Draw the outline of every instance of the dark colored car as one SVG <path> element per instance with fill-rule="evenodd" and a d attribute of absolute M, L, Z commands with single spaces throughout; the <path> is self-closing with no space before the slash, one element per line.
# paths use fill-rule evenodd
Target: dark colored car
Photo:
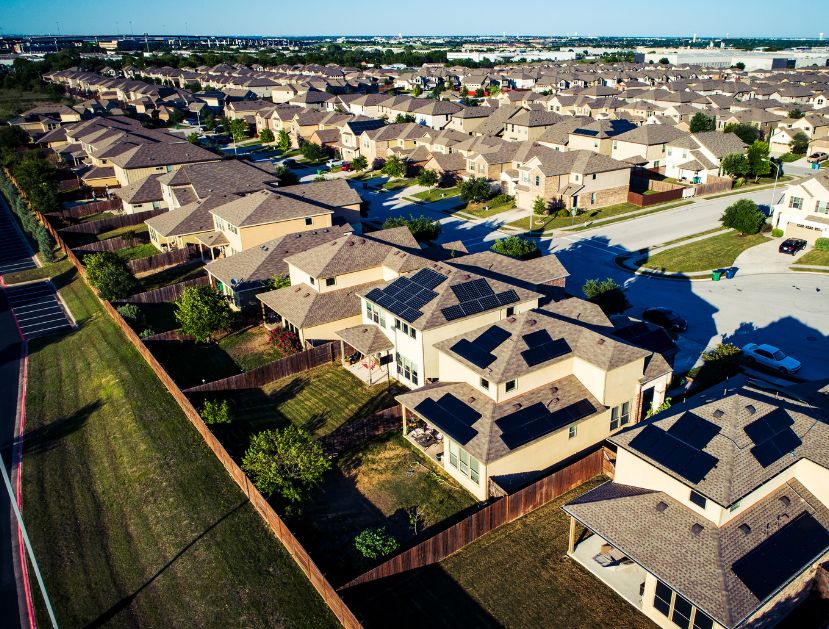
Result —
<path fill-rule="evenodd" d="M 780 244 L 779 249 L 779 253 L 789 254 L 793 256 L 806 247 L 807 243 L 805 240 L 796 238 L 789 238 Z"/>
<path fill-rule="evenodd" d="M 642 317 L 645 321 L 652 323 L 674 333 L 685 332 L 687 329 L 687 322 L 677 313 L 669 309 L 662 307 L 653 307 L 644 310 Z"/>

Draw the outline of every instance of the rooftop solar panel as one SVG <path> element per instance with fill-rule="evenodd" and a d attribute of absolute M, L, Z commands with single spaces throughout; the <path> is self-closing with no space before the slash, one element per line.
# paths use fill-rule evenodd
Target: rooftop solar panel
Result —
<path fill-rule="evenodd" d="M 447 279 L 446 276 L 431 269 L 421 269 L 411 277 L 411 280 L 416 283 L 429 289 L 433 289 Z"/>
<path fill-rule="evenodd" d="M 760 465 L 765 468 L 779 460 L 801 445 L 802 441 L 792 429 L 793 420 L 785 410 L 778 408 L 765 416 L 747 425 L 744 429 L 755 445 L 751 450 L 751 452 Z"/>
<path fill-rule="evenodd" d="M 496 295 L 500 305 L 508 305 L 516 302 L 520 300 L 517 294 L 514 290 L 510 289 Z"/>
<path fill-rule="evenodd" d="M 477 337 L 474 342 L 476 345 L 487 351 L 491 351 L 499 346 L 508 339 L 511 337 L 510 333 L 497 325 L 493 325 L 486 330 Z"/>
<path fill-rule="evenodd" d="M 683 414 L 668 430 L 668 434 L 676 438 L 697 449 L 704 449 L 714 436 L 720 433 L 720 427 L 715 424 L 696 415 L 688 412 Z"/>
<path fill-rule="evenodd" d="M 770 438 L 775 434 L 788 427 L 793 425 L 794 421 L 785 410 L 778 408 L 763 417 L 747 425 L 744 430 L 756 445 Z"/>
<path fill-rule="evenodd" d="M 551 412 L 544 403 L 539 402 L 496 420 L 496 424 L 502 431 L 501 439 L 511 450 L 524 445 L 595 412 L 593 405 L 587 400 L 581 400 L 562 408 Z"/>
<path fill-rule="evenodd" d="M 716 457 L 682 441 L 655 425 L 647 425 L 630 443 L 631 447 L 692 483 L 699 483 L 714 468 L 718 461 Z"/>
<path fill-rule="evenodd" d="M 370 300 L 376 302 L 379 297 L 383 294 L 379 289 L 375 288 L 373 289 L 367 293 L 365 297 Z"/>
<path fill-rule="evenodd" d="M 460 318 L 464 316 L 463 310 L 461 309 L 459 305 L 454 305 L 442 309 L 441 312 L 447 321 L 451 321 Z"/>
<path fill-rule="evenodd" d="M 453 439 L 463 445 L 467 443 L 478 433 L 472 426 L 481 416 L 477 411 L 450 393 L 446 393 L 438 400 L 426 399 L 416 406 L 413 410 L 428 421 L 433 423 Z"/>

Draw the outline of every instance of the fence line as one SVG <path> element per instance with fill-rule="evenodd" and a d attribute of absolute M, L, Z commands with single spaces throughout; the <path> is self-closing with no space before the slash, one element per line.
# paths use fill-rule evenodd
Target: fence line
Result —
<path fill-rule="evenodd" d="M 82 218 L 106 211 L 120 211 L 122 207 L 122 203 L 120 199 L 114 198 L 115 199 L 94 201 L 87 203 L 79 204 L 69 207 L 65 207 L 47 214 L 48 217 L 72 218 Z"/>
<path fill-rule="evenodd" d="M 192 256 L 191 251 L 186 248 L 182 248 L 142 258 L 135 259 L 127 261 L 127 266 L 133 274 L 143 273 L 166 267 L 184 263 L 190 260 Z"/>
<path fill-rule="evenodd" d="M 729 178 L 713 178 L 709 177 L 709 182 L 707 183 L 694 186 L 696 195 L 698 196 L 727 191 L 732 189 L 733 181 Z"/>
<path fill-rule="evenodd" d="M 209 279 L 206 275 L 195 278 L 133 295 L 116 301 L 119 304 L 125 303 L 146 304 L 166 303 L 174 301 L 180 297 L 185 288 L 196 286 L 204 286 L 209 284 Z"/>
<path fill-rule="evenodd" d="M 62 228 L 59 231 L 63 234 L 85 234 L 94 235 L 122 227 L 142 224 L 145 220 L 160 215 L 168 210 L 161 208 L 133 214 L 118 215 Z"/>
<path fill-rule="evenodd" d="M 499 499 L 454 525 L 359 576 L 338 589 L 342 590 L 361 584 L 437 563 L 488 533 L 533 511 L 566 493 L 593 477 L 602 474 L 605 460 L 603 450 L 599 449 L 515 493 Z"/>
<path fill-rule="evenodd" d="M 75 248 L 76 254 L 83 254 L 101 252 L 114 252 L 126 248 L 141 244 L 145 244 L 149 242 L 149 237 L 145 234 L 136 234 L 130 242 L 119 236 L 100 241 L 91 242 Z"/>
<path fill-rule="evenodd" d="M 402 430 L 402 408 L 399 404 L 371 415 L 348 422 L 327 435 L 320 438 L 319 442 L 327 454 L 332 455 L 362 444 L 373 438 L 381 436 L 397 430 Z"/>
<path fill-rule="evenodd" d="M 340 342 L 329 342 L 312 349 L 302 351 L 246 372 L 186 389 L 184 393 L 205 393 L 232 390 L 257 388 L 274 381 L 307 371 L 319 366 L 332 363 L 340 358 Z"/>
<path fill-rule="evenodd" d="M 638 206 L 643 207 L 662 203 L 673 200 L 681 199 L 683 196 L 683 188 L 673 189 L 646 195 L 631 191 L 628 192 L 627 198 L 628 202 L 632 203 Z"/>
<path fill-rule="evenodd" d="M 347 629 L 361 629 L 361 624 L 331 585 L 304 548 L 267 501 L 260 493 L 206 425 L 192 404 L 138 336 L 109 302 L 98 297 L 104 309 L 138 352 L 145 360 L 176 401 L 184 414 L 231 477 L 245 494 L 257 512 L 267 524 L 275 536 L 283 545 L 341 624 Z M 81 277 L 88 283 L 86 271 L 73 251 L 63 241 L 58 233 L 52 229 L 44 215 L 32 208 L 38 218 L 54 236 L 56 242 L 76 268 Z M 9 173 L 8 178 L 14 183 L 23 198 L 28 201 L 28 197 Z"/>

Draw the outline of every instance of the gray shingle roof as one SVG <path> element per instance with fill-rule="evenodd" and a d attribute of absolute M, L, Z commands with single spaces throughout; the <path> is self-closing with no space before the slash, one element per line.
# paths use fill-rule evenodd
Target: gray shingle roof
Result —
<path fill-rule="evenodd" d="M 369 290 L 382 282 L 374 282 L 337 290 L 320 293 L 315 289 L 303 283 L 259 294 L 257 298 L 264 304 L 298 327 L 305 328 L 330 323 L 357 316 L 361 313 L 361 303 L 358 293 L 363 290 Z"/>

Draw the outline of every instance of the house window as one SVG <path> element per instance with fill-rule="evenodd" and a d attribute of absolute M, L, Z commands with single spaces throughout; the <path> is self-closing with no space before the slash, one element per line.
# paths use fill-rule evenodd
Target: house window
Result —
<path fill-rule="evenodd" d="M 508 393 L 516 389 L 516 380 L 511 380 L 506 382 L 505 387 L 505 391 Z"/>
<path fill-rule="evenodd" d="M 705 497 L 693 490 L 690 493 L 690 501 L 694 504 L 704 509 L 707 501 Z"/>
<path fill-rule="evenodd" d="M 328 286 L 334 286 L 336 283 L 336 279 L 335 277 L 325 278 L 325 285 Z"/>
<path fill-rule="evenodd" d="M 618 147 L 618 143 L 617 141 L 613 141 L 612 146 L 613 150 L 616 150 Z"/>
<path fill-rule="evenodd" d="M 522 183 L 529 183 L 529 173 L 525 172 L 522 172 L 521 177 Z"/>
<path fill-rule="evenodd" d="M 304 221 L 306 226 L 309 226 L 313 224 L 313 218 L 311 217 L 305 217 Z"/>
<path fill-rule="evenodd" d="M 467 477 L 476 484 L 479 484 L 480 476 L 480 463 L 477 459 L 453 442 L 449 440 L 449 461 L 450 465 L 456 468 L 462 474 Z"/>
<path fill-rule="evenodd" d="M 661 581 L 657 581 L 654 598 L 653 605 L 656 610 L 666 616 L 670 613 L 671 601 L 673 593 L 671 589 L 664 585 Z"/>
<path fill-rule="evenodd" d="M 569 431 L 568 438 L 571 439 L 575 438 L 577 435 L 577 426 L 574 425 L 569 427 Z"/>
<path fill-rule="evenodd" d="M 415 385 L 419 385 L 419 377 L 417 365 L 397 352 L 395 355 L 396 359 L 396 364 L 397 374 L 401 376 Z"/>
<path fill-rule="evenodd" d="M 741 505 L 741 501 L 739 501 L 735 503 L 729 508 L 729 512 L 732 513 L 738 509 L 739 509 Z"/>
<path fill-rule="evenodd" d="M 693 607 L 689 601 L 678 594 L 675 595 L 674 607 L 671 619 L 674 624 L 683 629 L 689 629 L 690 625 L 690 618 Z"/>
<path fill-rule="evenodd" d="M 539 186 L 540 184 L 540 176 L 536 176 L 535 179 L 535 186 Z"/>
<path fill-rule="evenodd" d="M 610 429 L 614 430 L 629 423 L 630 419 L 630 414 L 631 402 L 625 402 L 622 404 L 611 409 L 611 414 Z"/>
<path fill-rule="evenodd" d="M 310 276 L 309 277 L 309 282 L 311 285 L 315 285 L 315 278 Z"/>
<path fill-rule="evenodd" d="M 592 179 L 595 180 L 596 180 L 597 176 L 595 173 L 593 174 L 592 175 Z"/>
<path fill-rule="evenodd" d="M 488 390 L 489 388 L 489 383 L 488 379 L 480 378 L 480 385 L 482 389 Z"/>
<path fill-rule="evenodd" d="M 417 338 L 416 337 L 416 331 L 414 327 L 410 327 L 409 330 L 409 336 L 413 339 Z"/>
<path fill-rule="evenodd" d="M 513 306 L 508 306 L 506 310 L 506 316 L 509 317 L 513 316 L 515 313 L 515 307 Z"/>
<path fill-rule="evenodd" d="M 590 201 L 591 205 L 596 203 L 596 194 L 594 191 L 592 194 L 591 192 Z"/>
<path fill-rule="evenodd" d="M 829 214 L 829 201 L 816 201 L 815 209 L 816 213 Z"/>
<path fill-rule="evenodd" d="M 800 197 L 795 197 L 793 196 L 789 198 L 789 207 L 796 209 L 802 209 L 803 199 Z"/>
<path fill-rule="evenodd" d="M 693 629 L 713 629 L 713 620 L 708 616 L 697 608 L 695 612 L 693 624 Z"/>
<path fill-rule="evenodd" d="M 367 316 L 370 320 L 384 328 L 386 327 L 385 315 L 383 311 L 379 308 L 368 302 L 366 302 L 366 312 Z"/>

